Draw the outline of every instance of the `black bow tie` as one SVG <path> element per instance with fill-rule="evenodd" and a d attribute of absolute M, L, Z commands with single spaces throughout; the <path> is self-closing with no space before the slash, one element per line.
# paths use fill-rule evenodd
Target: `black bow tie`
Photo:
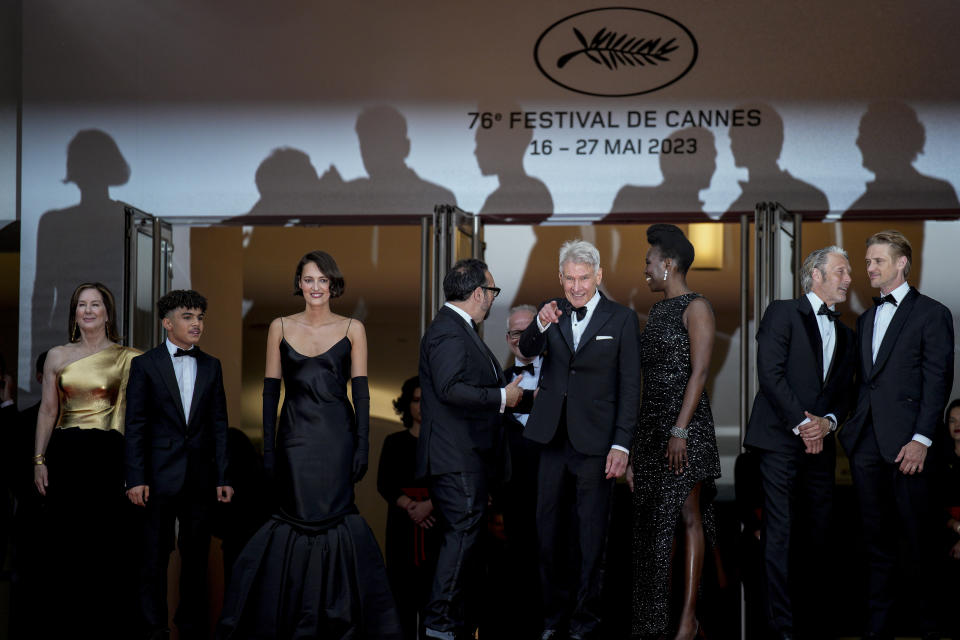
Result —
<path fill-rule="evenodd" d="M 838 318 L 843 314 L 839 311 L 831 310 L 827 307 L 825 303 L 823 303 L 817 313 L 817 315 L 823 315 L 827 316 L 830 320 L 836 322 Z"/>
<path fill-rule="evenodd" d="M 578 321 L 582 321 L 585 316 L 587 312 L 587 306 L 578 307 L 574 307 L 567 301 L 566 308 L 567 312 L 571 314 L 575 314 Z"/>
<path fill-rule="evenodd" d="M 873 297 L 873 301 L 876 306 L 880 306 L 884 303 L 888 303 L 896 307 L 898 303 L 895 297 L 891 293 L 881 297 Z"/>
<path fill-rule="evenodd" d="M 175 357 L 189 356 L 195 358 L 197 358 L 199 354 L 199 348 L 193 348 L 189 350 L 184 350 L 178 347 L 176 351 L 173 355 Z"/>
<path fill-rule="evenodd" d="M 519 375 L 525 372 L 532 376 L 535 374 L 535 368 L 533 362 L 523 365 L 515 364 L 513 368 L 514 375 Z"/>

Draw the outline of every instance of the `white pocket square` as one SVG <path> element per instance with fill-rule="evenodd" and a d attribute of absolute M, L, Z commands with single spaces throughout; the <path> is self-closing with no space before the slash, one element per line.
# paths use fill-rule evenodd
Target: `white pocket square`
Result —
<path fill-rule="evenodd" d="M 599 340 L 612 340 L 614 336 L 604 335 L 599 335 L 594 339 Z"/>

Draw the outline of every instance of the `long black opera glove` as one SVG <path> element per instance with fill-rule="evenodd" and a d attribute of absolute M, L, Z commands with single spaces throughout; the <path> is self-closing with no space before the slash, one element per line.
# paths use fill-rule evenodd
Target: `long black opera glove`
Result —
<path fill-rule="evenodd" d="M 265 377 L 263 383 L 263 401 L 262 416 L 264 460 L 264 470 L 269 481 L 273 479 L 275 456 L 275 442 L 277 415 L 277 411 L 279 404 L 281 383 L 280 379 Z"/>
<path fill-rule="evenodd" d="M 352 377 L 352 394 L 357 424 L 357 443 L 352 466 L 352 483 L 358 483 L 364 476 L 368 468 L 369 446 L 369 432 L 370 424 L 369 420 L 370 400 L 367 376 Z"/>

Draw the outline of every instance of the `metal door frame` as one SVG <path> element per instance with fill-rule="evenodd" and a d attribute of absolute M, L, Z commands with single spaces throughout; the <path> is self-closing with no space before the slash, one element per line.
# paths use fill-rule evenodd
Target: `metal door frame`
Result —
<path fill-rule="evenodd" d="M 159 316 L 155 304 L 151 305 L 150 314 L 150 345 L 135 345 L 130 342 L 134 340 L 138 328 L 137 311 L 138 277 L 137 270 L 139 251 L 139 235 L 148 235 L 151 239 L 151 291 L 150 299 L 155 302 L 170 289 L 172 282 L 172 258 L 174 247 L 172 240 L 172 225 L 168 220 L 152 215 L 130 206 L 124 206 L 126 239 L 124 261 L 124 303 L 123 316 L 125 326 L 123 340 L 125 345 L 141 348 L 154 346 L 160 342 L 162 335 Z"/>
<path fill-rule="evenodd" d="M 442 302 L 443 281 L 452 266 L 460 259 L 475 257 L 482 260 L 485 248 L 481 215 L 464 211 L 455 205 L 439 204 L 434 207 L 433 215 L 421 217 L 421 268 L 420 291 L 420 336 L 422 337 Z M 458 249 L 458 240 L 465 235 L 470 241 L 469 255 L 463 255 Z"/>

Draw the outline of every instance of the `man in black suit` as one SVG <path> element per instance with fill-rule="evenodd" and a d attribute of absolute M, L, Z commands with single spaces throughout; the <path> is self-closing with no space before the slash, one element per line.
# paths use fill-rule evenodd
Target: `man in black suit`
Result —
<path fill-rule="evenodd" d="M 811 625 L 822 620 L 823 567 L 833 496 L 836 445 L 833 433 L 848 414 L 856 364 L 856 345 L 853 330 L 841 323 L 835 305 L 846 300 L 851 281 L 851 269 L 846 252 L 841 247 L 833 246 L 813 251 L 802 264 L 801 283 L 806 294 L 798 299 L 774 301 L 764 313 L 757 336 L 757 369 L 759 384 L 743 445 L 757 451 L 764 495 L 761 539 L 768 628 L 777 639 L 793 638 L 796 622 Z M 827 635 L 828 629 L 809 630 L 818 638 Z"/>
<path fill-rule="evenodd" d="M 864 542 L 868 560 L 866 637 L 893 638 L 890 613 L 898 592 L 915 596 L 908 617 L 922 634 L 932 634 L 935 624 L 934 598 L 931 588 L 932 510 L 932 489 L 926 457 L 952 388 L 954 356 L 953 319 L 949 308 L 915 290 L 906 281 L 912 263 L 912 248 L 907 238 L 897 231 L 881 231 L 867 239 L 866 268 L 872 286 L 880 290 L 880 297 L 874 298 L 875 306 L 859 316 L 857 326 L 858 341 L 859 387 L 856 409 L 838 437 L 850 457 L 852 475 L 862 518 Z M 895 576 L 898 563 L 903 570 L 903 576 Z"/>
<path fill-rule="evenodd" d="M 446 303 L 439 311 L 421 340 L 419 367 L 422 423 L 417 453 L 417 477 L 429 477 L 432 502 L 442 518 L 443 535 L 432 589 L 423 619 L 426 637 L 453 640 L 473 636 L 464 618 L 464 589 L 477 565 L 478 542 L 484 526 L 490 479 L 497 465 L 496 454 L 502 434 L 502 415 L 507 408 L 516 406 L 522 395 L 519 378 L 508 384 L 497 360 L 476 333 L 476 326 L 485 319 L 499 291 L 486 265 L 480 260 L 468 259 L 457 262 L 443 280 Z"/>
<path fill-rule="evenodd" d="M 139 603 L 148 638 L 167 638 L 167 566 L 174 543 L 175 521 L 179 521 L 177 544 L 181 556 L 180 601 L 175 618 L 181 639 L 207 638 L 206 575 L 212 508 L 216 501 L 229 502 L 234 492 L 226 478 L 227 414 L 220 361 L 197 348 L 202 333 L 207 300 L 195 291 L 174 290 L 164 295 L 157 304 L 167 337 L 164 343 L 132 360 L 127 389 L 127 409 L 125 427 L 125 460 L 127 495 L 132 503 L 144 508 Z"/>
<path fill-rule="evenodd" d="M 637 316 L 633 311 L 604 297 L 598 290 L 602 277 L 599 252 L 592 244 L 579 240 L 565 243 L 560 250 L 559 276 L 565 297 L 550 300 L 541 307 L 535 321 L 520 335 L 519 350 L 526 358 L 544 354 L 537 398 L 524 430 L 525 437 L 544 446 L 539 457 L 537 523 L 540 545 L 540 569 L 544 611 L 543 639 L 558 638 L 566 626 L 572 640 L 595 634 L 600 624 L 603 565 L 614 480 L 624 474 L 637 417 L 640 378 Z M 578 560 L 568 553 L 570 546 L 561 544 L 561 530 L 577 537 Z"/>

